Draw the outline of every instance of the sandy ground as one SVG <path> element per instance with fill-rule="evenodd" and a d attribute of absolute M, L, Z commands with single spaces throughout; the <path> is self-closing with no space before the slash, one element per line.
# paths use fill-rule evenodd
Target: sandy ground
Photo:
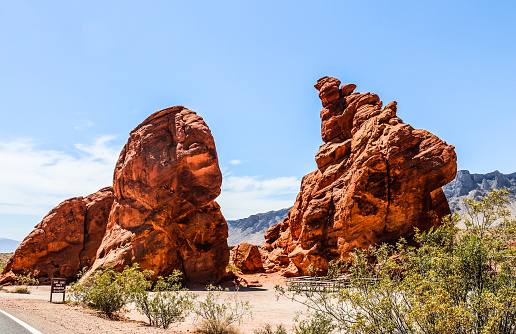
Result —
<path fill-rule="evenodd" d="M 195 331 L 196 318 L 190 315 L 183 324 L 173 325 L 167 330 L 146 326 L 147 318 L 133 309 L 125 315 L 127 320 L 115 321 L 104 318 L 94 311 L 82 307 L 49 302 L 50 286 L 41 286 L 36 288 L 30 288 L 32 293 L 28 295 L 8 293 L 0 290 L 0 308 L 12 314 L 46 334 L 69 334 L 82 333 L 93 334 L 100 333 L 104 334 L 121 333 L 190 333 Z M 259 287 L 240 288 L 238 295 L 239 300 L 248 301 L 251 305 L 252 317 L 245 317 L 241 323 L 235 326 L 243 333 L 253 333 L 255 329 L 263 328 L 266 324 L 270 324 L 274 327 L 282 323 L 287 329 L 291 329 L 294 324 L 293 319 L 297 311 L 306 310 L 303 306 L 283 298 L 277 299 L 273 285 L 284 282 L 281 277 L 272 275 L 257 274 L 245 276 L 247 281 L 263 285 Z M 207 292 L 200 288 L 190 289 L 198 295 L 200 300 L 206 297 Z M 222 298 L 232 298 L 234 291 L 223 292 Z M 60 301 L 63 295 L 54 295 L 54 301 Z M 5 287 L 9 290 L 14 287 Z"/>

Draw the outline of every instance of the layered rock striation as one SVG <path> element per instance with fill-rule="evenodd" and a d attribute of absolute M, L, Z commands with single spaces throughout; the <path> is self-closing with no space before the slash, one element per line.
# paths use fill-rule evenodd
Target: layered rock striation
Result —
<path fill-rule="evenodd" d="M 189 282 L 197 283 L 215 283 L 221 279 L 229 260 L 229 248 L 227 244 L 228 227 L 218 205 L 214 200 L 220 193 L 222 179 L 213 137 L 203 119 L 194 112 L 183 107 L 179 106 L 159 111 L 153 114 L 131 132 L 130 137 L 122 151 L 115 168 L 113 185 L 115 198 L 107 226 L 106 233 L 98 250 L 96 259 L 86 276 L 95 270 L 110 265 L 118 270 L 137 261 L 143 269 L 151 269 L 158 275 L 170 275 L 175 268 L 182 271 Z"/>
<path fill-rule="evenodd" d="M 324 142 L 315 157 L 318 169 L 304 177 L 294 206 L 282 222 L 271 227 L 265 234 L 266 241 L 263 248 L 269 254 L 265 266 L 268 271 L 277 271 L 284 268 L 285 276 L 307 274 L 308 265 L 325 270 L 330 260 L 346 256 L 354 248 L 364 248 L 377 243 L 392 242 L 401 237 L 411 237 L 416 227 L 422 230 L 438 225 L 444 216 L 451 212 L 441 187 L 453 180 L 456 174 L 456 156 L 454 148 L 427 131 L 413 128 L 397 117 L 396 101 L 384 106 L 376 94 L 368 93 L 353 93 L 356 86 L 352 84 L 340 86 L 340 81 L 329 76 L 318 80 L 316 85 L 323 107 L 321 111 L 321 134 Z"/>
<path fill-rule="evenodd" d="M 14 280 L 15 275 L 24 275 L 30 273 L 45 283 L 52 277 L 62 277 L 70 280 L 75 279 L 82 268 L 91 266 L 95 259 L 97 250 L 106 231 L 106 227 L 110 211 L 114 198 L 112 187 L 106 187 L 86 197 L 77 197 L 66 200 L 50 211 L 28 236 L 22 242 L 6 265 L 0 279 L 0 285 Z"/>

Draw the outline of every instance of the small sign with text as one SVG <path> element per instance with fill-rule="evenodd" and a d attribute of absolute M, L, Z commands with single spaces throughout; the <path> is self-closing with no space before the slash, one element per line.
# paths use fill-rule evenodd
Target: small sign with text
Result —
<path fill-rule="evenodd" d="M 51 281 L 51 287 L 50 302 L 52 302 L 52 295 L 55 293 L 62 293 L 63 295 L 63 302 L 65 299 L 66 279 L 62 278 L 52 278 Z"/>

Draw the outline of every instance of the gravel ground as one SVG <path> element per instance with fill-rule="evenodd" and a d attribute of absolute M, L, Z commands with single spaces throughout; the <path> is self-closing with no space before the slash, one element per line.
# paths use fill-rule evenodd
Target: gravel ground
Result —
<path fill-rule="evenodd" d="M 173 325 L 167 330 L 150 327 L 146 325 L 147 318 L 133 309 L 125 315 L 127 319 L 120 321 L 110 320 L 102 317 L 96 312 L 83 307 L 49 302 L 50 289 L 47 285 L 31 289 L 31 294 L 27 295 L 8 293 L 0 290 L 0 308 L 13 315 L 46 334 L 83 334 L 142 333 L 183 333 L 194 332 L 196 319 L 190 315 L 185 322 L 178 325 Z M 303 306 L 282 298 L 277 300 L 274 286 L 279 280 L 275 278 L 260 279 L 263 286 L 252 288 L 241 288 L 238 294 L 239 300 L 248 300 L 251 305 L 252 317 L 245 317 L 241 324 L 236 326 L 243 334 L 251 333 L 269 323 L 274 327 L 282 323 L 288 330 L 294 325 L 293 320 L 296 312 L 305 310 Z M 200 299 L 205 298 L 207 292 L 202 289 L 193 289 L 192 291 L 198 294 Z M 231 297 L 233 292 L 224 292 L 223 298 Z M 54 301 L 60 301 L 61 295 L 54 295 Z M 12 289 L 12 286 L 5 289 Z"/>

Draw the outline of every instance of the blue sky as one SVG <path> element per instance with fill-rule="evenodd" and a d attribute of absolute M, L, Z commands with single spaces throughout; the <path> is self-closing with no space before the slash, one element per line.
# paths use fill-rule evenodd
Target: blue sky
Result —
<path fill-rule="evenodd" d="M 302 177 L 316 168 L 314 156 L 321 144 L 319 111 L 321 107 L 314 85 L 317 79 L 326 75 L 337 77 L 344 83 L 355 83 L 359 92 L 375 92 L 386 103 L 397 100 L 399 117 L 416 128 L 425 128 L 456 147 L 459 168 L 482 174 L 497 169 L 504 173 L 516 172 L 514 97 L 516 89 L 516 3 L 512 1 L 266 1 L 127 1 L 61 1 L 0 1 L 0 113 L 0 237 L 22 240 L 50 209 L 66 198 L 87 195 L 111 183 L 113 167 L 129 132 L 154 111 L 174 105 L 183 105 L 195 111 L 205 119 L 214 136 L 224 177 L 222 193 L 218 200 L 227 219 L 242 218 L 254 213 L 283 208 L 293 203 Z"/>

